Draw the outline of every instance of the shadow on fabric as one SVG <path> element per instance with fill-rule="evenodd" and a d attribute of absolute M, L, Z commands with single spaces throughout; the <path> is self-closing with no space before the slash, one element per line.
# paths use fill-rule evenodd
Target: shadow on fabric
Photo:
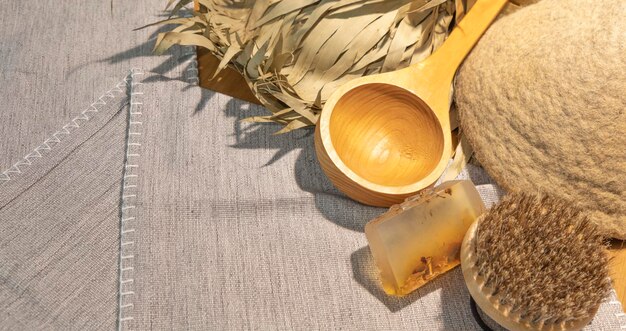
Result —
<path fill-rule="evenodd" d="M 315 205 L 324 218 L 344 228 L 363 233 L 365 224 L 385 211 L 385 209 L 366 206 L 352 200 L 336 189 L 323 172 L 316 157 L 312 129 L 302 129 L 279 135 L 272 135 L 282 127 L 280 125 L 269 123 L 244 123 L 240 120 L 249 117 L 264 114 L 268 111 L 259 106 L 235 99 L 233 99 L 226 105 L 225 114 L 236 119 L 233 130 L 237 142 L 230 147 L 241 149 L 261 149 L 276 150 L 275 154 L 263 166 L 270 166 L 294 150 L 300 151 L 293 169 L 295 179 L 298 185 L 302 190 L 313 194 L 315 198 Z"/>
<path fill-rule="evenodd" d="M 385 209 L 365 206 L 348 198 L 333 186 L 322 171 L 315 155 L 312 129 L 302 129 L 279 135 L 272 135 L 282 127 L 278 125 L 269 123 L 242 123 L 242 119 L 252 116 L 264 115 L 268 113 L 263 107 L 236 99 L 232 99 L 228 103 L 225 110 L 225 115 L 236 119 L 233 126 L 233 131 L 237 142 L 230 147 L 241 149 L 263 149 L 276 150 L 275 154 L 263 166 L 270 166 L 294 150 L 301 150 L 294 166 L 294 178 L 301 189 L 314 195 L 316 207 L 326 219 L 344 228 L 363 233 L 365 224 L 382 213 Z M 168 26 L 163 26 L 152 33 L 149 40 L 133 48 L 101 60 L 99 62 L 117 63 L 127 61 L 133 58 L 159 56 L 164 60 L 148 71 L 158 74 L 145 80 L 144 83 L 177 80 L 191 83 L 183 89 L 198 88 L 192 81 L 197 72 L 193 70 L 194 53 L 188 52 L 190 48 L 174 47 L 163 55 L 157 55 L 152 52 L 157 34 L 168 30 Z M 201 89 L 201 95 L 193 114 L 206 110 L 208 103 L 218 94 L 206 89 Z M 73 69 L 71 73 L 79 69 L 78 67 Z"/>
<path fill-rule="evenodd" d="M 158 55 L 153 52 L 156 39 L 159 33 L 167 32 L 171 30 L 171 26 L 165 25 L 159 27 L 152 32 L 146 41 L 134 47 L 106 58 L 92 61 L 82 64 L 71 69 L 66 77 L 70 78 L 77 71 L 96 62 L 113 64 L 125 62 L 133 59 L 145 57 L 158 57 L 163 60 L 153 68 L 146 68 L 148 71 L 157 74 L 143 81 L 145 83 L 174 80 L 187 82 L 191 83 L 183 90 L 196 87 L 195 82 L 193 78 L 197 76 L 197 65 L 194 61 L 195 57 L 195 53 L 192 47 L 173 47 L 164 54 Z M 196 113 L 206 108 L 206 107 L 215 94 L 213 91 L 202 89 L 202 96 L 195 108 Z M 154 18 L 154 22 L 169 17 L 165 12 L 164 14 Z M 191 11 L 187 11 L 187 15 L 192 15 Z"/>
<path fill-rule="evenodd" d="M 388 308 L 390 312 L 394 313 L 414 304 L 422 298 L 440 290 L 441 302 L 441 307 L 423 307 L 429 311 L 439 311 L 437 318 L 441 320 L 445 330 L 457 330 L 460 324 L 464 325 L 464 330 L 481 330 L 480 324 L 476 320 L 472 312 L 468 294 L 460 295 L 459 290 L 465 291 L 463 285 L 458 285 L 464 281 L 458 267 L 436 278 L 407 296 L 399 297 L 387 295 L 383 290 L 379 279 L 378 272 L 368 246 L 359 249 L 350 255 L 350 259 L 352 267 L 353 279 Z"/>

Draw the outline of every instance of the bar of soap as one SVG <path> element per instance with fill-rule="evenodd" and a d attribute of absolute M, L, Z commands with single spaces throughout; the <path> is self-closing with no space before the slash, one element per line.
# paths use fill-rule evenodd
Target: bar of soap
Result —
<path fill-rule="evenodd" d="M 368 223 L 364 229 L 375 262 L 379 270 L 383 288 L 387 294 L 402 296 L 408 294 L 434 278 L 460 264 L 460 248 L 464 235 L 470 226 L 486 209 L 472 181 L 449 181 L 433 189 L 428 189 L 398 205 L 391 207 L 389 211 Z"/>

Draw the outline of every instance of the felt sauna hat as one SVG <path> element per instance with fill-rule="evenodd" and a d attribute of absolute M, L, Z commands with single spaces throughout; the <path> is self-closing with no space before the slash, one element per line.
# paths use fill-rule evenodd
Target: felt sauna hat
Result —
<path fill-rule="evenodd" d="M 456 80 L 456 102 L 462 126 L 478 160 L 498 183 L 510 191 L 541 191 L 579 204 L 607 236 L 626 240 L 626 90 L 626 1 L 592 0 L 544 0 L 502 18 L 493 25 L 465 61 Z"/>

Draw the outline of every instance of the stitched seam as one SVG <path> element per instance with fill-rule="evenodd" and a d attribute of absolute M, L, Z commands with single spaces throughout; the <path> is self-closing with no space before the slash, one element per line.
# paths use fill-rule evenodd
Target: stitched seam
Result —
<path fill-rule="evenodd" d="M 138 162 L 142 134 L 142 102 L 138 100 L 144 93 L 138 90 L 143 83 L 136 81 L 135 76 L 144 75 L 143 71 L 139 69 L 132 69 L 130 74 L 129 93 L 130 102 L 127 119 L 126 148 L 122 183 L 119 227 L 120 235 L 119 249 L 118 320 L 118 330 L 128 329 L 128 325 L 134 318 L 134 261 L 135 257 L 134 252 L 136 233 L 136 203 L 138 195 L 139 166 Z"/>
<path fill-rule="evenodd" d="M 104 129 L 110 122 L 114 120 L 117 115 L 127 104 L 122 104 L 119 109 L 114 112 L 117 114 L 112 116 L 103 126 L 98 129 L 93 133 L 85 140 L 76 146 L 71 149 L 68 154 L 63 157 L 62 159 L 49 169 L 45 170 L 45 171 L 42 177 L 44 177 L 56 170 L 62 163 L 76 151 L 80 148 L 90 139 L 96 135 Z M 37 181 L 33 181 L 22 190 L 9 200 L 3 205 L 0 205 L 0 210 L 7 206 L 20 197 L 38 183 Z"/>
<path fill-rule="evenodd" d="M 68 137 L 88 122 L 98 114 L 102 106 L 107 105 L 107 102 L 126 93 L 122 88 L 127 86 L 129 76 L 127 76 L 113 88 L 109 90 L 99 97 L 97 101 L 93 103 L 79 115 L 73 118 L 60 129 L 45 139 L 43 143 L 39 145 L 27 155 L 7 169 L 0 173 L 0 185 L 15 179 L 15 177 L 22 174 L 35 163 L 37 159 L 42 159 L 51 153 L 52 150 Z M 107 96 L 111 100 L 106 100 Z"/>
<path fill-rule="evenodd" d="M 190 84 L 195 85 L 199 85 L 199 73 L 196 48 L 195 46 L 184 47 L 186 51 L 183 55 L 183 57 L 189 56 L 189 59 L 185 62 L 188 66 L 185 72 L 186 79 Z"/>
<path fill-rule="evenodd" d="M 625 314 L 620 301 L 619 301 L 616 290 L 615 289 L 611 289 L 610 293 L 611 293 L 608 303 L 612 305 L 616 305 L 619 311 L 618 313 L 615 313 L 619 326 L 620 324 L 620 329 L 625 330 L 626 330 L 626 312 Z"/>
<path fill-rule="evenodd" d="M 142 134 L 140 128 L 144 124 L 141 120 L 143 104 L 137 99 L 145 94 L 136 88 L 143 83 L 135 81 L 134 76 L 145 74 L 139 69 L 132 69 L 130 76 L 130 104 L 129 108 L 126 153 L 123 175 L 123 182 L 121 196 L 120 219 L 119 225 L 120 231 L 119 257 L 118 330 L 125 330 L 134 319 L 135 295 L 135 262 L 135 242 L 137 237 L 135 225 L 137 221 L 136 207 L 135 203 L 139 193 L 137 189 L 139 176 L 138 172 L 139 168 L 138 160 L 140 156 L 138 152 L 141 145 Z M 192 85 L 199 85 L 197 53 L 195 47 L 186 47 L 187 52 L 181 55 L 189 58 L 185 61 L 188 65 L 184 73 L 185 79 Z"/>

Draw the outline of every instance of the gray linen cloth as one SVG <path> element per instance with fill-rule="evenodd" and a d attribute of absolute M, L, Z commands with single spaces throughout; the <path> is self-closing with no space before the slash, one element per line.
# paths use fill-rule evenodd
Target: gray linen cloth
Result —
<path fill-rule="evenodd" d="M 468 295 L 458 268 L 402 299 L 388 297 L 381 291 L 363 232 L 364 224 L 384 210 L 358 205 L 335 190 L 322 173 L 315 158 L 310 130 L 272 137 L 275 126 L 241 123 L 241 118 L 263 112 L 263 108 L 195 87 L 196 64 L 193 55 L 183 55 L 178 48 L 166 57 L 152 57 L 148 40 L 154 29 L 131 33 L 132 28 L 159 19 L 162 0 L 140 2 L 112 1 L 86 1 L 69 4 L 30 0 L 1 2 L 0 47 L 0 291 L 0 330 L 67 329 L 363 329 L 471 330 L 480 329 L 471 312 Z M 619 304 L 612 294 L 588 330 L 618 330 L 625 325 Z M 480 185 L 491 182 L 477 168 L 462 175 Z M 502 192 L 492 186 L 479 186 L 486 200 L 496 200 Z"/>

